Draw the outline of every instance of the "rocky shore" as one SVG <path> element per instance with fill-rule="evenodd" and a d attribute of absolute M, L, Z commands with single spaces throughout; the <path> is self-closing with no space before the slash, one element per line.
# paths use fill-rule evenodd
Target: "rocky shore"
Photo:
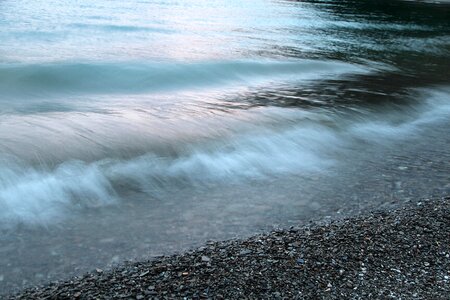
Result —
<path fill-rule="evenodd" d="M 312 223 L 308 226 L 277 231 L 243 240 L 236 240 L 221 242 L 211 242 L 202 247 L 184 254 L 157 258 L 151 261 L 127 264 L 109 271 L 97 270 L 78 278 L 62 282 L 55 282 L 45 286 L 26 290 L 18 294 L 9 296 L 9 299 L 236 299 L 397 299 L 448 299 L 450 292 L 450 197 L 423 201 L 392 211 L 383 211 L 326 223 Z"/>

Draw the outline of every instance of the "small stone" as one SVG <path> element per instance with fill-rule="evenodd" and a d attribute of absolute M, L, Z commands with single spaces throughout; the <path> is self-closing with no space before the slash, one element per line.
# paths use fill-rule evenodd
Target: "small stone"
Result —
<path fill-rule="evenodd" d="M 430 266 L 430 263 L 428 262 L 424 262 L 424 264 L 426 267 Z"/>
<path fill-rule="evenodd" d="M 74 297 L 75 298 L 79 298 L 81 296 L 81 292 L 77 292 L 73 295 Z"/>
<path fill-rule="evenodd" d="M 137 295 L 136 298 L 136 300 L 141 300 L 145 298 L 143 295 Z"/>
<path fill-rule="evenodd" d="M 207 256 L 202 256 L 201 258 L 202 262 L 209 262 L 212 260 Z"/>
<path fill-rule="evenodd" d="M 239 255 L 246 255 L 252 253 L 252 251 L 247 249 L 243 249 L 245 250 L 241 250 L 239 253 Z"/>
<path fill-rule="evenodd" d="M 100 274 L 101 273 L 103 273 L 103 270 L 98 268 L 97 267 L 96 272 Z"/>

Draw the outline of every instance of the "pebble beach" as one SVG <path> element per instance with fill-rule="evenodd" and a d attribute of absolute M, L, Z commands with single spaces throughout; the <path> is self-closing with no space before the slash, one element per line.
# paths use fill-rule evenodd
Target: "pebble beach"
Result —
<path fill-rule="evenodd" d="M 422 200 L 391 211 L 378 211 L 340 220 L 315 222 L 305 226 L 279 230 L 246 239 L 207 243 L 202 247 L 178 255 L 164 256 L 145 262 L 129 263 L 107 271 L 98 269 L 79 277 L 23 291 L 19 294 L 11 295 L 7 299 L 244 299 L 447 299 L 450 291 L 450 197 L 437 199 Z"/>

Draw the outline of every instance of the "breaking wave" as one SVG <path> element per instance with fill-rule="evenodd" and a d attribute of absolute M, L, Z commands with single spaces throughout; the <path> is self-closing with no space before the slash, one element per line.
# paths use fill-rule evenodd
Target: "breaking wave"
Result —
<path fill-rule="evenodd" d="M 252 82 L 265 79 L 273 80 L 274 76 L 295 76 L 296 79 L 309 78 L 313 79 L 326 74 L 339 74 L 347 72 L 361 72 L 365 70 L 360 66 L 332 61 L 299 60 L 277 61 L 245 61 L 200 62 L 192 63 L 141 62 L 103 63 L 72 63 L 22 64 L 0 64 L 0 90 L 4 96 L 9 95 L 31 96 L 36 95 L 50 95 L 55 93 L 76 94 L 96 93 L 100 94 L 121 93 L 138 93 L 189 88 L 199 88 L 207 86 L 231 83 Z"/>
<path fill-rule="evenodd" d="M 448 89 L 426 93 L 428 99 L 415 117 L 401 123 L 387 121 L 369 121 L 349 123 L 332 116 L 325 122 L 320 122 L 326 118 L 320 110 L 307 116 L 308 121 L 282 127 L 263 127 L 255 131 L 234 135 L 228 138 L 214 139 L 191 147 L 188 151 L 184 148 L 174 155 L 166 156 L 150 153 L 130 159 L 104 159 L 88 163 L 77 161 L 67 161 L 52 169 L 22 164 L 11 159 L 5 160 L 0 164 L 0 219 L 3 225 L 22 223 L 35 224 L 46 224 L 59 219 L 81 208 L 90 208 L 109 205 L 122 201 L 120 196 L 123 186 L 127 190 L 134 189 L 149 194 L 149 198 L 156 197 L 161 193 L 173 192 L 183 184 L 193 188 L 207 184 L 238 182 L 256 179 L 272 178 L 279 175 L 298 174 L 306 175 L 325 171 L 339 162 L 339 154 L 349 149 L 358 139 L 371 143 L 386 143 L 396 140 L 398 136 L 409 137 L 428 124 L 447 120 L 450 113 L 450 106 L 445 100 L 448 96 Z M 295 114 L 296 110 L 285 108 L 279 108 L 280 113 Z"/>

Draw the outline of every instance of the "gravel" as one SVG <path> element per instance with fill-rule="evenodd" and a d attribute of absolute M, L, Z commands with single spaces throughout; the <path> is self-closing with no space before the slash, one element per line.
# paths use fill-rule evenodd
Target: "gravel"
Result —
<path fill-rule="evenodd" d="M 83 276 L 22 291 L 20 294 L 10 295 L 7 299 L 169 299 L 177 298 L 202 299 L 268 298 L 273 299 L 448 299 L 450 294 L 450 197 L 422 201 L 397 210 L 375 212 L 357 217 L 311 224 L 307 226 L 276 231 L 244 240 L 235 240 L 220 242 L 209 242 L 203 247 L 178 255 L 158 257 L 151 261 L 125 264 L 112 270 L 96 270 Z"/>

